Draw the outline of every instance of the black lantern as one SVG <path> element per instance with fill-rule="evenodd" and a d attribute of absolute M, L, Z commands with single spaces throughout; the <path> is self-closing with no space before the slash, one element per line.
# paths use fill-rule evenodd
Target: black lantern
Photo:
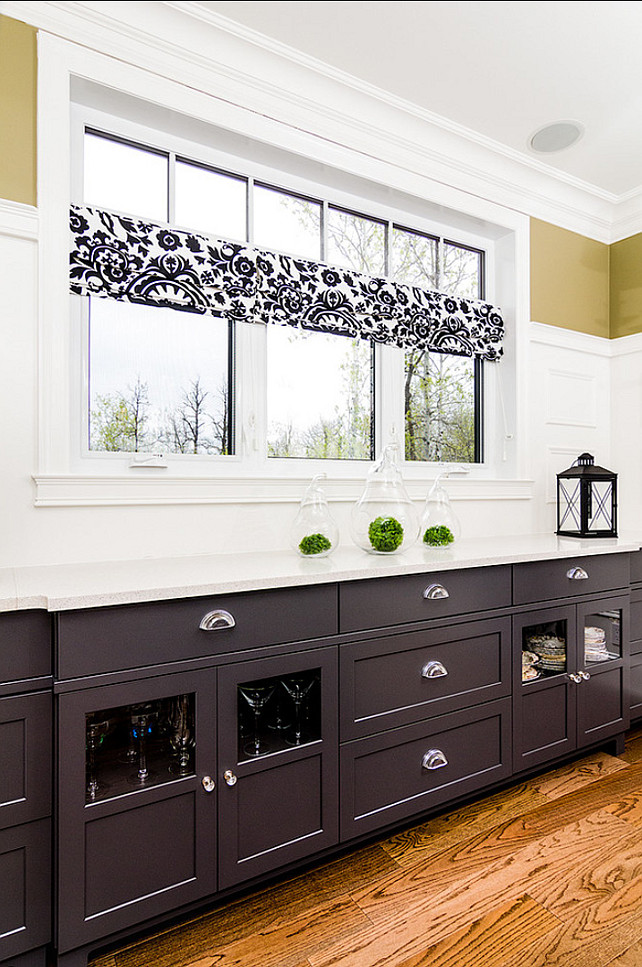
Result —
<path fill-rule="evenodd" d="M 595 465 L 593 456 L 588 453 L 582 453 L 572 467 L 557 475 L 557 535 L 582 538 L 591 537 L 605 538 L 617 537 L 617 474 Z"/>

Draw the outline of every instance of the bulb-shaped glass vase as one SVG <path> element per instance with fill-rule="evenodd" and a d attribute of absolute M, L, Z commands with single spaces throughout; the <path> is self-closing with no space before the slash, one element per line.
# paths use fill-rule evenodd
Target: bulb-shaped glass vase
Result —
<path fill-rule="evenodd" d="M 391 554 L 400 552 L 416 542 L 418 531 L 418 517 L 413 504 L 405 488 L 398 464 L 398 444 L 387 445 L 379 461 L 369 473 L 363 494 L 351 511 L 351 531 L 354 542 L 365 551 L 375 554 Z"/>
<path fill-rule="evenodd" d="M 326 557 L 334 551 L 339 541 L 339 529 L 331 515 L 326 497 L 319 481 L 324 478 L 326 474 L 319 474 L 313 478 L 303 497 L 296 517 L 292 525 L 290 537 L 291 545 L 304 559 L 317 559 Z"/>
<path fill-rule="evenodd" d="M 420 523 L 420 538 L 422 545 L 426 548 L 448 547 L 461 537 L 461 526 L 458 518 L 453 509 L 447 493 L 438 477 L 430 491 L 427 497 Z"/>

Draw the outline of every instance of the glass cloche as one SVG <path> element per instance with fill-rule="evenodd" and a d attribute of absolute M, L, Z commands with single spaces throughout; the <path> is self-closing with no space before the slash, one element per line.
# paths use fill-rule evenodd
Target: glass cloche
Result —
<path fill-rule="evenodd" d="M 420 523 L 420 538 L 423 546 L 427 548 L 446 547 L 450 545 L 461 537 L 461 526 L 458 518 L 453 509 L 448 495 L 441 482 L 441 473 L 436 479 L 427 497 Z"/>
<path fill-rule="evenodd" d="M 369 473 L 363 494 L 351 511 L 351 531 L 354 542 L 363 549 L 374 554 L 392 554 L 403 550 L 415 543 L 418 532 L 418 518 L 413 504 L 405 488 L 398 464 L 399 444 L 389 444 L 385 448 L 379 461 Z"/>
<path fill-rule="evenodd" d="M 314 559 L 325 557 L 334 551 L 339 542 L 339 529 L 331 515 L 328 503 L 320 481 L 326 477 L 325 473 L 314 476 L 301 501 L 300 507 L 291 529 L 291 545 L 303 558 Z"/>

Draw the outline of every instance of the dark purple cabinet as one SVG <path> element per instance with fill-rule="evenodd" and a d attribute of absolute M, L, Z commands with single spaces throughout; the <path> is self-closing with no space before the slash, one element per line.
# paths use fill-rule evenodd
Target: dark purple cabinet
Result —
<path fill-rule="evenodd" d="M 58 735 L 59 748 L 58 883 L 58 949 L 62 953 L 217 891 L 216 704 L 216 669 L 204 669 L 198 672 L 172 674 L 123 684 L 100 686 L 59 696 Z M 190 716 L 182 735 L 187 751 L 186 762 L 181 766 L 180 709 L 186 703 Z M 147 776 L 139 778 L 142 760 Z"/>
<path fill-rule="evenodd" d="M 337 732 L 337 648 L 328 648 L 233 664 L 219 669 L 219 825 L 220 888 L 226 888 L 337 844 L 338 839 Z M 262 688 L 267 698 L 256 719 L 249 702 Z M 301 693 L 298 709 L 291 694 L 292 683 L 297 683 Z M 259 750 L 255 748 L 258 730 Z"/>
<path fill-rule="evenodd" d="M 513 692 L 514 747 L 513 765 L 516 772 L 551 761 L 578 748 L 589 746 L 624 732 L 629 724 L 629 597 L 620 595 L 559 607 L 527 612 L 513 617 L 514 671 Z"/>

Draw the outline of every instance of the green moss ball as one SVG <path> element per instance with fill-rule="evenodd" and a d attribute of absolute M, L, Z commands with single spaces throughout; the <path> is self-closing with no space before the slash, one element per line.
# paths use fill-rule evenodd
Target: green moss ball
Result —
<path fill-rule="evenodd" d="M 377 551 L 390 553 L 396 550 L 403 542 L 404 531 L 403 527 L 399 521 L 393 517 L 378 517 L 369 524 L 368 534 L 371 545 Z"/>
<path fill-rule="evenodd" d="M 431 546 L 445 546 L 454 542 L 454 536 L 451 530 L 446 525 L 435 525 L 428 528 L 423 535 L 423 542 Z"/>
<path fill-rule="evenodd" d="M 320 533 L 315 533 L 303 537 L 299 544 L 299 549 L 303 555 L 315 555 L 329 550 L 332 546 L 331 541 L 324 535 Z"/>

